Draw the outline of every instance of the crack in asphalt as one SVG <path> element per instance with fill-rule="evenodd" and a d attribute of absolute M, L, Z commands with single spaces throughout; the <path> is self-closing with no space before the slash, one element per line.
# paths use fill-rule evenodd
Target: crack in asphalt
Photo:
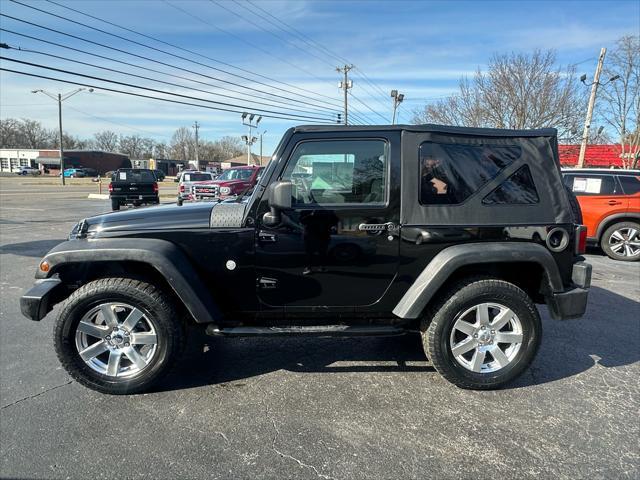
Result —
<path fill-rule="evenodd" d="M 22 398 L 6 405 L 0 407 L 0 410 L 10 407 L 25 401 L 30 400 L 43 395 L 47 393 L 57 389 L 72 384 L 73 380 L 68 381 L 68 382 L 58 385 L 49 388 L 41 392 Z"/>
<path fill-rule="evenodd" d="M 271 449 L 281 457 L 295 461 L 300 466 L 311 470 L 320 478 L 328 480 L 338 480 L 334 477 L 320 473 L 317 467 L 303 462 L 301 460 L 279 450 L 276 446 L 277 440 L 280 435 L 280 431 L 277 426 L 275 419 L 270 415 L 270 411 L 267 403 L 266 402 L 266 392 L 258 386 L 258 388 L 262 393 L 262 401 L 267 419 L 271 421 L 274 429 L 274 435 L 272 441 Z"/>

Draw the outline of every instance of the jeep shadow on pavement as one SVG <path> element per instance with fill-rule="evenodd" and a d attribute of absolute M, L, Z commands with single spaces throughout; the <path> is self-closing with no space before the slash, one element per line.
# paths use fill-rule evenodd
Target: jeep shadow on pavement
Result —
<path fill-rule="evenodd" d="M 542 333 L 537 304 L 546 303 L 553 318 L 560 320 L 581 317 L 585 312 L 592 268 L 582 260 L 586 237 L 575 198 L 562 186 L 555 129 L 525 131 L 423 126 L 303 126 L 288 130 L 251 195 L 236 202 L 167 205 L 81 219 L 66 241 L 48 252 L 38 267 L 35 286 L 20 299 L 23 314 L 39 321 L 58 303 L 63 302 L 55 327 L 55 347 L 62 365 L 80 383 L 103 393 L 124 394 L 146 391 L 170 369 L 184 348 L 186 325 L 194 324 L 213 336 L 320 336 L 397 335 L 419 331 L 427 358 L 446 379 L 463 388 L 486 389 L 501 387 L 523 373 L 537 353 Z"/>

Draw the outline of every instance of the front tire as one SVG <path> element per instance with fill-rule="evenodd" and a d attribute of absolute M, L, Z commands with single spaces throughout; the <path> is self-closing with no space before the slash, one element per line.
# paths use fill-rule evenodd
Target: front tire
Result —
<path fill-rule="evenodd" d="M 450 289 L 439 304 L 435 305 L 423 323 L 421 331 L 425 352 L 436 370 L 446 379 L 461 388 L 484 390 L 498 388 L 515 379 L 530 365 L 538 349 L 542 334 L 541 321 L 536 307 L 525 292 L 513 284 L 498 279 L 467 279 Z"/>
<path fill-rule="evenodd" d="M 620 222 L 609 227 L 604 233 L 601 240 L 601 246 L 606 255 L 615 260 L 626 261 L 630 262 L 640 260 L 640 224 L 633 222 Z"/>
<path fill-rule="evenodd" d="M 125 278 L 106 278 L 89 282 L 77 290 L 65 301 L 54 327 L 54 340 L 57 355 L 62 365 L 73 378 L 86 387 L 106 394 L 132 394 L 146 391 L 171 369 L 185 342 L 182 323 L 176 321 L 177 316 L 174 306 L 167 299 L 167 295 L 148 283 Z"/>

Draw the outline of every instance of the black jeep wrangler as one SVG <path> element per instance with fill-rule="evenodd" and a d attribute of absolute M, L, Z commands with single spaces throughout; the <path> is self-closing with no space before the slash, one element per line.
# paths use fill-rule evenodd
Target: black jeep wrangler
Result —
<path fill-rule="evenodd" d="M 427 357 L 442 376 L 460 387 L 479 389 L 498 388 L 521 374 L 533 360 L 542 337 L 541 320 L 535 304 L 546 303 L 553 318 L 561 320 L 584 315 L 592 268 L 580 257 L 586 238 L 574 200 L 564 190 L 559 167 L 555 129 L 523 131 L 424 126 L 303 126 L 287 131 L 258 185 L 247 198 L 216 204 L 168 205 L 96 216 L 78 222 L 67 241 L 51 250 L 38 265 L 36 285 L 20 299 L 23 314 L 39 321 L 58 303 L 62 302 L 54 333 L 55 348 L 64 367 L 80 383 L 105 393 L 122 394 L 145 391 L 171 367 L 183 347 L 186 323 L 201 325 L 208 334 L 220 336 L 273 335 L 393 335 L 419 331 Z"/>

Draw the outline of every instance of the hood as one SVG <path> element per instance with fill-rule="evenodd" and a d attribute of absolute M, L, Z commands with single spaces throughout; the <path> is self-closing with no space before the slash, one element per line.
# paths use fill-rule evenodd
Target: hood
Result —
<path fill-rule="evenodd" d="M 88 218 L 82 221 L 87 225 L 82 227 L 89 237 L 107 235 L 113 232 L 138 231 L 145 230 L 173 230 L 203 228 L 209 228 L 210 214 L 213 207 L 212 203 L 189 203 L 181 206 L 171 204 L 141 208 L 103 214 Z"/>
<path fill-rule="evenodd" d="M 234 180 L 217 180 L 198 182 L 199 184 L 206 185 L 230 186 L 234 185 L 235 184 L 243 184 L 248 182 L 250 180 L 246 179 L 248 180 L 232 179 Z"/>

